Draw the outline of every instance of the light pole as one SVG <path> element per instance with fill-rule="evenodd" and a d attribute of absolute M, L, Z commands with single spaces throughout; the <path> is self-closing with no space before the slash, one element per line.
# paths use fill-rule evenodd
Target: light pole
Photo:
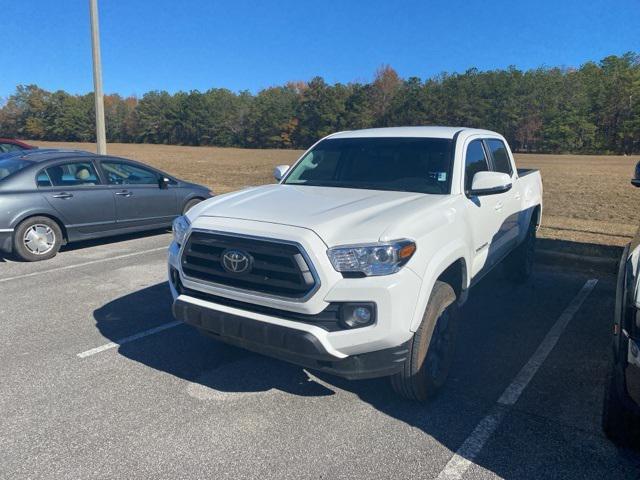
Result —
<path fill-rule="evenodd" d="M 105 124 L 102 80 L 99 26 L 97 0 L 89 0 L 92 42 L 93 74 L 95 106 L 97 153 L 102 155 L 106 154 L 106 143 Z"/>

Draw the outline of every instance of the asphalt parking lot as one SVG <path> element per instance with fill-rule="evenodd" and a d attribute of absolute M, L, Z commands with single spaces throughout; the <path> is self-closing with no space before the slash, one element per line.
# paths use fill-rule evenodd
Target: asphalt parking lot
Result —
<path fill-rule="evenodd" d="M 514 286 L 495 273 L 476 287 L 464 309 L 457 355 L 451 378 L 439 396 L 424 406 L 397 399 L 384 380 L 352 382 L 313 372 L 217 343 L 172 320 L 164 253 L 171 236 L 164 233 L 86 244 L 63 251 L 51 261 L 32 264 L 0 260 L 0 478 L 12 478 L 383 478 L 640 479 L 640 454 L 614 447 L 601 433 L 600 418 L 603 383 L 607 367 L 615 279 L 540 266 L 529 285 Z"/>

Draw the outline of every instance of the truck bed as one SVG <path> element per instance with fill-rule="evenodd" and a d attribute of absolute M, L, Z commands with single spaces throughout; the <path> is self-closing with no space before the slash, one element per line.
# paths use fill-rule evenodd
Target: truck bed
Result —
<path fill-rule="evenodd" d="M 534 169 L 518 168 L 517 171 L 519 177 L 523 177 L 525 176 L 539 171 L 538 169 Z"/>

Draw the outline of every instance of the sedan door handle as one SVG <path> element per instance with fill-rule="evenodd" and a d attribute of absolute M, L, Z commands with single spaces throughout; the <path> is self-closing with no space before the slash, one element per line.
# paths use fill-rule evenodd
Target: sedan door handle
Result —
<path fill-rule="evenodd" d="M 495 204 L 494 209 L 497 211 L 499 211 L 503 209 L 503 203 L 501 202 L 499 202 Z"/>
<path fill-rule="evenodd" d="M 520 193 L 516 193 L 514 196 L 514 197 L 516 200 L 520 200 L 521 198 L 521 197 Z"/>
<path fill-rule="evenodd" d="M 115 195 L 127 197 L 131 197 L 132 196 L 132 192 L 128 191 L 124 190 L 126 191 L 115 192 Z"/>
<path fill-rule="evenodd" d="M 72 198 L 73 196 L 73 194 L 65 192 L 63 192 L 53 195 L 53 198 L 65 199 Z"/>

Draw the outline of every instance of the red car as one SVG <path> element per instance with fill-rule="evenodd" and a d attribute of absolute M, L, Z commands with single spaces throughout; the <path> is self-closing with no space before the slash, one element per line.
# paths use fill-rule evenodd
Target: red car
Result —
<path fill-rule="evenodd" d="M 28 144 L 15 139 L 4 138 L 0 138 L 0 154 L 5 153 L 16 151 L 25 150 L 29 150 L 37 148 L 37 147 Z"/>

